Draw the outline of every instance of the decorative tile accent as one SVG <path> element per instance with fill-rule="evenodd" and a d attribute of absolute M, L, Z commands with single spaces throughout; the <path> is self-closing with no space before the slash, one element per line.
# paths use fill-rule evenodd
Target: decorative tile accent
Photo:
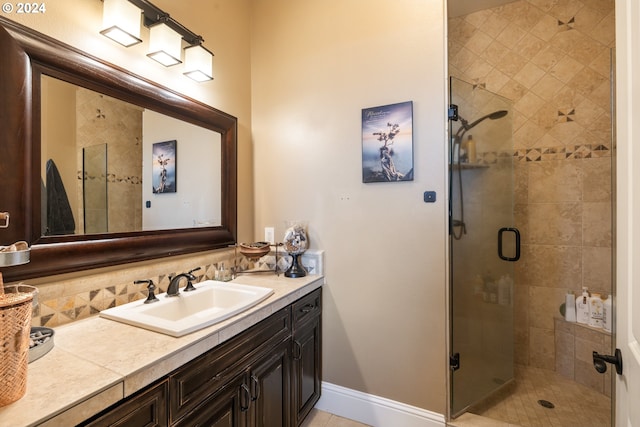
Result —
<path fill-rule="evenodd" d="M 602 144 L 596 145 L 586 144 L 575 146 L 564 146 L 540 148 L 522 149 L 513 151 L 513 157 L 518 161 L 526 162 L 550 160 L 571 159 L 580 159 L 596 157 L 610 157 L 611 153 L 609 148 Z"/>
<path fill-rule="evenodd" d="M 562 111 L 558 111 L 558 121 L 561 122 L 569 122 L 574 121 L 575 111 L 575 109 L 571 109 L 570 111 L 566 113 Z"/>
<path fill-rule="evenodd" d="M 571 30 L 574 28 L 575 22 L 575 17 L 571 17 L 567 22 L 564 22 L 560 20 L 557 21 L 559 27 L 564 30 Z"/>

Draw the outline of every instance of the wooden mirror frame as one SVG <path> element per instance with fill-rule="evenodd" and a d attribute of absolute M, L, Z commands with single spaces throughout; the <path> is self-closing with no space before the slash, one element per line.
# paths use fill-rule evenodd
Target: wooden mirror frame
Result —
<path fill-rule="evenodd" d="M 9 228 L 0 229 L 0 244 L 7 245 L 20 240 L 26 240 L 31 247 L 30 262 L 19 266 L 5 267 L 1 270 L 6 282 L 59 274 L 226 247 L 236 242 L 237 232 L 237 118 L 131 73 L 123 69 L 0 16 L 0 151 L 0 212 L 10 212 Z M 220 133 L 222 145 L 221 161 L 221 226 L 133 232 L 59 236 L 41 236 L 40 78 L 42 74 L 51 75 L 122 100 L 159 112 Z"/>

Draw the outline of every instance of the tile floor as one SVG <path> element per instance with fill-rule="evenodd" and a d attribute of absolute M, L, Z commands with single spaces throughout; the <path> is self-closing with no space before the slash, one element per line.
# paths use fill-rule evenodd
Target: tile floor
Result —
<path fill-rule="evenodd" d="M 301 427 L 370 427 L 364 424 L 331 414 L 327 412 L 321 411 L 314 408 L 303 423 Z"/>
<path fill-rule="evenodd" d="M 611 401 L 608 397 L 548 370 L 520 366 L 516 366 L 516 383 L 507 396 L 498 396 L 477 409 L 472 413 L 466 413 L 447 424 L 452 427 L 607 427 L 611 425 Z M 367 427 L 367 425 L 325 412 L 313 409 L 302 427 Z M 541 399 L 549 401 L 556 406 L 552 409 L 545 408 L 536 403 Z"/>
<path fill-rule="evenodd" d="M 611 426 L 611 399 L 602 394 L 548 370 L 521 366 L 516 366 L 516 380 L 514 385 L 504 396 L 497 396 L 477 408 L 471 413 L 465 414 L 452 422 L 450 426 L 463 427 L 606 427 Z M 545 400 L 555 404 L 553 409 L 546 408 L 538 404 L 538 400 Z"/>

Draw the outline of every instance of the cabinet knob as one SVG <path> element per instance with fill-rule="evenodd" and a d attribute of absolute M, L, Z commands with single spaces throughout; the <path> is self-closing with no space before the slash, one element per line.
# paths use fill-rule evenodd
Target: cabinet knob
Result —
<path fill-rule="evenodd" d="M 251 401 L 256 401 L 259 397 L 261 392 L 260 387 L 260 383 L 258 379 L 255 375 L 251 375 L 251 379 L 253 387 L 253 392 L 251 396 Z"/>
<path fill-rule="evenodd" d="M 242 395 L 241 398 L 240 405 L 240 409 L 242 412 L 246 412 L 249 408 L 251 400 L 251 394 L 249 389 L 246 384 L 243 384 L 239 387 L 241 387 L 241 391 L 243 392 L 244 400 L 246 402 L 246 406 L 243 402 Z"/>
<path fill-rule="evenodd" d="M 301 308 L 300 311 L 304 313 L 308 313 L 314 310 L 315 308 L 315 304 L 307 304 Z"/>
<path fill-rule="evenodd" d="M 302 352 L 301 345 L 298 340 L 294 340 L 294 351 L 293 358 L 296 360 L 300 360 L 302 355 Z"/>
<path fill-rule="evenodd" d="M 10 216 L 8 212 L 0 212 L 0 221 L 2 221 L 2 223 L 0 223 L 0 228 L 7 228 L 9 225 L 9 220 Z"/>

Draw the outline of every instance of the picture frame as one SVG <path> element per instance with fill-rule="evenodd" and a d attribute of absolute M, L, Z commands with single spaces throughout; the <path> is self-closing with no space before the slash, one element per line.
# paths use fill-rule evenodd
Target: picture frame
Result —
<path fill-rule="evenodd" d="M 362 109 L 362 175 L 363 183 L 413 181 L 413 101 L 404 102 Z"/>
<path fill-rule="evenodd" d="M 177 140 L 171 140 L 152 144 L 152 185 L 154 194 L 167 193 L 177 193 Z"/>

